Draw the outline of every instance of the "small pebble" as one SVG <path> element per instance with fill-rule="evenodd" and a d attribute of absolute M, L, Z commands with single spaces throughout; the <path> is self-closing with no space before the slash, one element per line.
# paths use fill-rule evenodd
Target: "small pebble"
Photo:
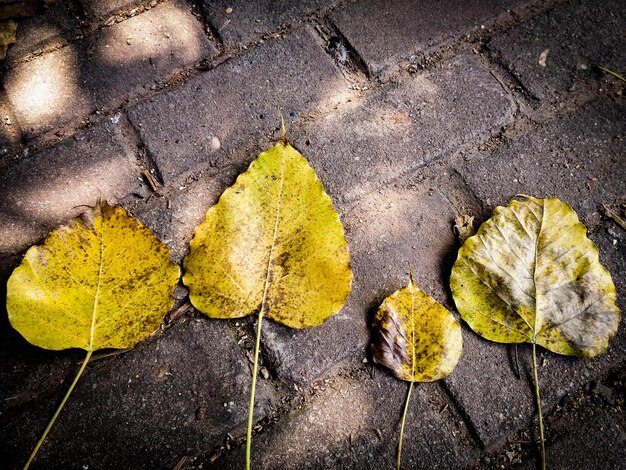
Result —
<path fill-rule="evenodd" d="M 231 14 L 233 12 L 233 8 L 232 7 L 228 7 L 225 9 L 225 13 L 227 14 Z"/>
<path fill-rule="evenodd" d="M 221 143 L 219 139 L 215 136 L 213 136 L 212 138 L 211 136 L 210 147 L 212 151 L 216 151 L 220 149 L 221 145 Z"/>

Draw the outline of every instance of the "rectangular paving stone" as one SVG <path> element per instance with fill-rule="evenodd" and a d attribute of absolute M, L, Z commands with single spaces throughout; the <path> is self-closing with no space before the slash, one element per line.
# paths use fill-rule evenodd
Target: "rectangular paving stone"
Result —
<path fill-rule="evenodd" d="M 294 330 L 270 321 L 263 322 L 263 345 L 279 378 L 297 382 L 309 382 L 343 359 L 356 356 L 365 357 L 364 346 L 369 342 L 371 317 L 384 298 L 407 284 L 409 265 L 413 270 L 415 281 L 423 290 L 442 302 L 447 299 L 443 266 L 450 264 L 449 258 L 454 251 L 455 241 L 450 224 L 456 214 L 443 195 L 436 190 L 438 183 L 432 180 L 419 184 L 408 178 L 396 186 L 391 186 L 369 195 L 339 212 L 345 228 L 350 250 L 354 276 L 351 293 L 344 309 L 320 326 L 302 330 Z"/>
<path fill-rule="evenodd" d="M 202 5 L 206 16 L 225 44 L 229 45 L 245 44 L 260 38 L 270 32 L 277 31 L 286 26 L 298 22 L 304 16 L 326 7 L 333 5 L 338 0 L 307 0 L 295 2 L 278 2 L 271 0 L 256 1 L 236 0 L 232 1 L 224 0 L 203 0 Z"/>
<path fill-rule="evenodd" d="M 621 274 L 626 268 L 626 236 L 615 235 L 617 227 L 613 222 L 600 220 L 598 209 L 601 203 L 623 203 L 626 187 L 623 177 L 626 172 L 623 156 L 626 144 L 625 139 L 624 104 L 606 99 L 600 99 L 584 107 L 569 118 L 553 122 L 536 132 L 511 142 L 494 153 L 459 166 L 459 171 L 469 187 L 486 206 L 504 205 L 516 194 L 528 194 L 540 196 L 556 196 L 570 203 L 590 229 L 589 237 L 599 246 L 601 261 L 612 274 L 618 293 L 618 308 L 625 309 L 626 281 Z M 471 333 L 464 336 L 464 353 L 455 374 L 445 381 L 455 400 L 465 412 L 483 444 L 487 446 L 496 442 L 514 429 L 527 426 L 534 413 L 534 402 L 530 372 L 529 345 L 519 346 L 522 378 L 516 380 L 512 365 L 512 347 L 491 343 Z M 612 340 L 606 353 L 589 360 L 561 356 L 542 350 L 539 373 L 543 407 L 546 414 L 560 399 L 586 382 L 600 376 L 626 358 L 626 326 L 622 320 L 617 335 Z M 484 220 L 489 214 L 480 214 Z"/>
<path fill-rule="evenodd" d="M 244 422 L 246 418 L 250 379 L 249 369 L 226 322 L 212 321 L 205 318 L 192 318 L 176 323 L 164 333 L 144 341 L 129 352 L 92 362 L 81 379 L 38 455 L 33 468 L 133 468 L 140 469 L 173 468 L 183 456 L 197 454 L 222 442 L 226 432 Z M 3 464 L 11 467 L 23 464 L 50 418 L 84 355 L 72 352 L 57 353 L 46 351 L 47 355 L 68 356 L 74 359 L 64 368 L 65 385 L 56 387 L 54 394 L 34 400 L 25 407 L 16 407 L 3 414 L 0 435 L 3 443 L 0 454 Z M 31 369 L 30 381 L 38 381 L 49 374 L 40 367 Z M 17 355 L 27 354 L 27 350 L 35 347 L 25 344 L 12 352 Z M 2 385 L 12 382 L 5 365 Z M 27 390 L 12 390 L 15 399 L 19 399 Z M 264 389 L 263 380 L 257 385 Z"/>
<path fill-rule="evenodd" d="M 181 0 L 161 4 L 149 11 L 108 28 L 103 29 L 91 36 L 9 70 L 4 81 L 8 97 L 12 104 L 17 118 L 27 138 L 32 138 L 47 131 L 56 130 L 82 121 L 96 108 L 112 109 L 135 94 L 146 90 L 150 85 L 168 78 L 178 69 L 192 66 L 200 61 L 217 53 L 204 34 L 201 23 L 192 15 L 187 4 Z"/>
<path fill-rule="evenodd" d="M 353 378 L 345 378 L 325 384 L 320 382 L 317 393 L 302 410 L 295 410 L 277 422 L 267 431 L 252 441 L 252 461 L 260 468 L 311 469 L 337 469 L 394 468 L 399 427 L 407 389 L 407 383 L 395 379 L 379 368 L 373 380 L 363 369 Z M 430 396 L 438 384 L 417 384 L 414 388 L 406 421 L 402 456 L 403 468 L 463 468 L 467 461 L 439 412 L 429 404 Z M 238 448 L 212 464 L 208 461 L 195 463 L 194 468 L 236 469 L 244 467 L 244 448 Z"/>
<path fill-rule="evenodd" d="M 280 112 L 286 115 L 303 115 L 332 101 L 335 94 L 348 85 L 321 46 L 320 40 L 310 28 L 306 27 L 249 51 L 245 54 L 191 80 L 184 84 L 136 105 L 130 109 L 129 116 L 158 167 L 166 184 L 197 167 L 217 167 L 251 160 L 257 156 L 242 150 L 280 125 Z"/>
<path fill-rule="evenodd" d="M 533 96 L 541 100 L 563 100 L 570 92 L 578 90 L 598 80 L 600 73 L 593 67 L 600 65 L 615 71 L 621 71 L 626 61 L 626 48 L 623 41 L 624 25 L 626 21 L 626 3 L 619 0 L 612 0 L 601 2 L 592 2 L 577 0 L 554 9 L 519 26 L 497 37 L 491 42 L 491 46 L 500 53 L 504 63 Z M 539 55 L 547 52 L 544 66 L 539 63 Z"/>
<path fill-rule="evenodd" d="M 84 130 L 54 146 L 23 158 L 0 170 L 3 183 L 0 187 L 0 258 L 23 250 L 39 240 L 51 229 L 85 210 L 85 205 L 92 205 L 101 197 L 113 202 L 133 191 L 138 185 L 139 171 L 133 162 L 134 158 L 121 144 L 114 125 L 107 123 Z"/>
<path fill-rule="evenodd" d="M 522 0 L 473 0 L 464 2 L 462 8 L 453 0 L 434 2 L 425 2 L 394 0 L 368 0 L 354 3 L 331 15 L 332 20 L 355 49 L 366 64 L 371 75 L 375 77 L 384 79 L 404 65 L 409 63 L 451 40 L 460 39 L 467 34 L 492 24 L 499 16 L 507 14 L 508 9 L 523 4 Z"/>
<path fill-rule="evenodd" d="M 296 133 L 294 140 L 298 147 L 310 160 L 331 195 L 339 201 L 350 201 L 379 188 L 399 176 L 452 153 L 464 144 L 487 137 L 511 120 L 514 105 L 501 87 L 474 55 L 462 55 L 426 73 L 410 77 L 400 84 L 392 84 L 366 99 L 357 101 L 317 120 Z"/>

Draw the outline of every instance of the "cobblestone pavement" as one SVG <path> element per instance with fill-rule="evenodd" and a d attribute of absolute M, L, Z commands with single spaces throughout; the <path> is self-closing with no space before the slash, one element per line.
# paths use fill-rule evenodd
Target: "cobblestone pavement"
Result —
<path fill-rule="evenodd" d="M 446 283 L 459 246 L 452 231 L 454 216 L 471 213 L 481 222 L 516 194 L 561 197 L 576 209 L 618 287 L 618 306 L 624 311 L 626 292 L 626 232 L 601 210 L 604 204 L 623 216 L 626 202 L 626 84 L 596 68 L 626 72 L 626 1 L 567 1 L 475 0 L 456 2 L 303 0 L 299 1 L 72 0 L 50 2 L 46 11 L 19 22 L 17 43 L 8 50 L 0 93 L 0 290 L 27 248 L 101 197 L 123 205 L 157 233 L 180 263 L 194 228 L 222 192 L 279 133 L 280 113 L 285 116 L 289 139 L 308 158 L 327 188 L 347 232 L 355 278 L 346 308 L 320 327 L 296 332 L 270 322 L 263 324 L 262 372 L 258 383 L 253 458 L 255 468 L 393 468 L 401 408 L 408 387 L 371 363 L 369 325 L 373 311 L 385 297 L 406 283 L 409 263 L 419 286 L 456 313 Z M 93 469 L 242 468 L 255 319 L 212 321 L 193 310 L 180 287 L 176 318 L 169 317 L 161 331 L 129 352 L 93 360 L 39 454 L 33 468 Z M 446 380 L 417 386 L 409 412 L 403 461 L 406 468 L 537 468 L 537 453 L 528 346 L 514 348 L 482 340 L 463 324 L 464 352 L 457 369 Z M 585 361 L 541 351 L 539 373 L 546 418 L 549 468 L 624 468 L 626 460 L 625 384 L 626 326 L 623 321 L 606 354 Z M 72 380 L 83 354 L 76 351 L 49 352 L 29 345 L 9 325 L 5 313 L 0 318 L 0 457 L 3 468 L 20 468 Z"/>

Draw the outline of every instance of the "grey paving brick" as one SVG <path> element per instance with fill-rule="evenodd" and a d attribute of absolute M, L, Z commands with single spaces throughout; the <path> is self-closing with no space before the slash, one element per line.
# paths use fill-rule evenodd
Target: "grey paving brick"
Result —
<path fill-rule="evenodd" d="M 600 65 L 618 72 L 623 72 L 626 61 L 626 50 L 623 39 L 623 26 L 626 22 L 626 4 L 619 0 L 600 2 L 591 2 L 580 0 L 566 4 L 532 20 L 496 38 L 490 45 L 501 54 L 504 63 L 533 95 L 542 100 L 563 100 L 569 92 L 576 91 L 597 80 L 599 73 L 593 66 Z M 548 49 L 544 67 L 539 62 L 539 55 Z"/>
<path fill-rule="evenodd" d="M 77 26 L 78 22 L 75 13 L 67 3 L 57 0 L 49 4 L 40 14 L 27 18 L 21 19 L 18 23 L 16 38 L 16 43 L 8 49 L 6 61 L 10 64 L 28 58 L 65 45 L 79 33 Z"/>
<path fill-rule="evenodd" d="M 509 8 L 525 3 L 519 0 L 474 0 L 464 3 L 462 8 L 453 0 L 435 2 L 368 0 L 355 3 L 331 15 L 332 19 L 364 61 L 373 76 L 384 79 L 400 67 L 409 63 L 451 40 L 460 39 L 467 34 L 491 23 L 501 15 L 506 15 Z"/>
<path fill-rule="evenodd" d="M 623 177 L 626 172 L 626 160 L 622 157 L 626 151 L 626 124 L 623 118 L 626 111 L 625 99 L 601 98 L 585 106 L 569 117 L 552 122 L 536 132 L 510 142 L 492 155 L 459 166 L 459 171 L 473 192 L 488 206 L 504 205 L 516 194 L 528 194 L 547 197 L 556 196 L 572 204 L 584 222 L 593 229 L 598 223 L 600 205 L 622 202 L 626 194 L 626 182 Z"/>
<path fill-rule="evenodd" d="M 250 378 L 248 365 L 243 360 L 235 339 L 225 322 L 211 321 L 204 318 L 192 318 L 177 323 L 164 334 L 142 342 L 132 350 L 117 356 L 92 362 L 82 377 L 40 452 L 32 468 L 173 468 L 181 457 L 204 451 L 221 441 L 226 431 L 244 422 L 246 417 Z M 24 462 L 52 414 L 78 366 L 82 354 L 46 352 L 50 354 L 70 356 L 74 360 L 64 369 L 65 383 L 50 396 L 37 399 L 27 407 L 15 408 L 4 414 L 0 434 L 3 444 L 1 452 L 3 465 L 16 465 Z M 40 367 L 30 369 L 32 382 L 49 378 L 49 372 Z M 24 345 L 12 351 L 17 355 L 28 354 L 25 349 L 35 347 Z M 13 390 L 18 399 L 27 392 L 26 388 Z"/>
<path fill-rule="evenodd" d="M 413 269 L 415 280 L 422 289 L 443 303 L 447 299 L 442 267 L 448 264 L 455 240 L 451 230 L 451 221 L 456 214 L 445 198 L 435 189 L 438 183 L 430 181 L 419 184 L 408 179 L 401 183 L 371 194 L 340 212 L 345 228 L 350 248 L 354 277 L 351 294 L 344 309 L 321 326 L 302 330 L 293 330 L 269 321 L 263 323 L 263 343 L 271 362 L 279 377 L 298 382 L 307 382 L 314 379 L 341 360 L 351 356 L 364 357 L 363 349 L 370 337 L 369 325 L 375 310 L 386 297 L 407 284 L 409 264 Z"/>
<path fill-rule="evenodd" d="M 251 160 L 257 156 L 249 153 L 247 145 L 280 125 L 280 111 L 287 117 L 292 113 L 301 115 L 328 103 L 336 92 L 346 87 L 343 77 L 323 50 L 319 38 L 307 27 L 291 33 L 283 38 L 272 41 L 193 79 L 181 86 L 132 107 L 129 116 L 167 183 L 197 167 L 217 167 Z"/>
<path fill-rule="evenodd" d="M 21 159 L 0 170 L 3 183 L 0 187 L 0 257 L 19 252 L 41 239 L 50 229 L 83 211 L 85 205 L 93 205 L 100 196 L 112 202 L 133 191 L 138 184 L 139 172 L 117 137 L 116 127 L 111 124 L 103 124 L 80 132 L 73 137 L 65 140 L 53 147 Z"/>
<path fill-rule="evenodd" d="M 244 44 L 261 38 L 265 34 L 276 31 L 285 26 L 300 21 L 303 16 L 310 14 L 324 7 L 329 7 L 338 0 L 308 0 L 296 2 L 278 2 L 270 0 L 251 2 L 244 0 L 236 0 L 232 1 L 224 0 L 203 0 L 202 5 L 206 16 L 226 45 Z"/>
<path fill-rule="evenodd" d="M 158 81 L 166 80 L 179 68 L 192 66 L 203 59 L 217 53 L 216 49 L 209 43 L 202 29 L 202 25 L 191 13 L 187 4 L 181 0 L 163 4 L 145 13 L 108 28 L 103 29 L 91 36 L 11 69 L 5 77 L 5 87 L 17 118 L 27 139 L 47 131 L 75 124 L 86 118 L 96 108 L 112 108 Z"/>
<path fill-rule="evenodd" d="M 399 431 L 401 415 L 408 385 L 391 377 L 380 369 L 373 379 L 363 372 L 340 383 L 321 384 L 315 396 L 303 409 L 293 411 L 252 442 L 252 462 L 260 468 L 310 469 L 327 468 L 358 469 L 371 468 L 393 468 L 395 464 L 395 452 Z M 414 389 L 406 422 L 403 446 L 403 468 L 463 468 L 466 461 L 438 411 L 431 406 L 429 396 L 437 384 L 417 384 Z M 204 462 L 204 468 L 243 468 L 245 450 L 241 448 L 214 463 Z"/>
<path fill-rule="evenodd" d="M 624 138 L 623 103 L 602 99 L 588 105 L 569 118 L 551 123 L 538 132 L 514 141 L 491 155 L 462 165 L 459 169 L 470 189 L 488 206 L 505 205 L 514 194 L 529 194 L 541 196 L 557 196 L 571 204 L 591 230 L 589 236 L 599 247 L 601 260 L 612 274 L 618 293 L 618 305 L 623 312 L 626 293 L 626 282 L 621 274 L 626 268 L 626 236 L 616 235 L 611 222 L 599 220 L 598 207 L 603 201 L 610 204 L 622 201 L 626 190 L 624 179 Z M 469 332 L 465 337 L 464 356 L 455 373 L 446 382 L 456 401 L 465 411 L 483 443 L 488 446 L 513 430 L 528 424 L 535 411 L 530 379 L 529 345 L 519 346 L 522 378 L 516 380 L 512 365 L 512 347 L 491 343 Z M 626 325 L 622 321 L 619 330 L 605 354 L 589 359 L 570 358 L 543 351 L 539 373 L 543 405 L 546 413 L 565 395 L 588 381 L 600 376 L 621 362 L 626 355 Z"/>
<path fill-rule="evenodd" d="M 362 101 L 354 100 L 351 105 L 345 106 L 307 126 L 294 137 L 299 149 L 309 157 L 331 195 L 341 202 L 354 200 L 362 195 L 382 187 L 386 183 L 403 174 L 451 154 L 464 144 L 487 137 L 512 119 L 513 103 L 500 85 L 473 55 L 463 55 L 424 74 L 409 78 L 400 84 L 390 85 Z"/>

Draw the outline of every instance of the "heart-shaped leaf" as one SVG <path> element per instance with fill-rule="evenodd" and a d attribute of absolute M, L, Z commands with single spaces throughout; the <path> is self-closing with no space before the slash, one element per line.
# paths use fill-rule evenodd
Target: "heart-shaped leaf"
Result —
<path fill-rule="evenodd" d="M 50 233 L 42 245 L 31 247 L 20 264 L 9 278 L 7 288 L 7 310 L 11 324 L 30 343 L 46 349 L 59 350 L 69 348 L 81 348 L 87 351 L 87 356 L 77 376 L 36 447 L 26 467 L 30 464 L 85 367 L 93 351 L 103 348 L 128 348 L 155 332 L 173 303 L 172 293 L 179 279 L 180 273 L 179 267 L 170 261 L 169 250 L 152 232 L 120 207 L 112 207 L 103 201 L 65 226 L 61 226 Z"/>
<path fill-rule="evenodd" d="M 605 352 L 610 338 L 617 332 L 620 316 L 616 303 L 616 291 L 609 272 L 600 264 L 597 247 L 586 236 L 586 229 L 570 206 L 556 198 L 544 199 L 524 196 L 522 201 L 512 200 L 507 207 L 497 207 L 491 218 L 482 225 L 475 236 L 469 238 L 461 248 L 452 270 L 450 285 L 454 300 L 461 316 L 475 332 L 490 340 L 505 343 L 532 342 L 534 383 L 539 422 L 542 468 L 545 468 L 544 435 L 536 360 L 536 344 L 556 353 L 589 357 Z"/>
<path fill-rule="evenodd" d="M 280 143 L 259 156 L 207 213 L 205 219 L 196 229 L 190 245 L 190 252 L 184 261 L 185 274 L 182 281 L 189 287 L 191 303 L 200 311 L 213 318 L 238 318 L 258 312 L 259 316 L 248 421 L 246 466 L 250 467 L 250 449 L 254 395 L 262 317 L 266 315 L 273 320 L 293 328 L 304 328 L 319 325 L 342 308 L 350 291 L 352 276 L 348 248 L 342 225 L 319 179 L 304 157 L 288 144 Z"/>
<path fill-rule="evenodd" d="M 458 362 L 462 349 L 462 339 L 460 326 L 448 310 L 432 298 L 416 287 L 411 279 L 408 285 L 386 298 L 379 308 L 375 316 L 372 348 L 374 361 L 388 368 L 397 379 L 413 382 L 431 382 L 445 377 L 450 374 Z"/>
<path fill-rule="evenodd" d="M 448 376 L 458 363 L 462 350 L 462 341 L 461 328 L 450 312 L 432 298 L 416 287 L 411 276 L 408 285 L 386 298 L 377 311 L 374 322 L 372 348 L 374 361 L 388 368 L 396 378 L 410 382 L 401 423 L 397 454 L 397 469 L 401 469 L 401 456 L 404 427 L 412 389 L 414 382 L 428 382 L 437 380 Z"/>
<path fill-rule="evenodd" d="M 204 221 L 196 228 L 190 247 L 190 254 L 185 258 L 183 282 L 190 288 L 190 300 L 197 309 L 212 318 L 233 318 L 246 316 L 256 312 L 264 305 L 264 315 L 291 328 L 304 328 L 320 324 L 342 308 L 350 290 L 352 275 L 349 260 L 349 251 L 340 220 L 314 171 L 307 162 L 291 145 L 280 143 L 260 155 L 207 213 Z"/>
<path fill-rule="evenodd" d="M 179 280 L 180 268 L 170 261 L 169 250 L 152 232 L 120 207 L 112 207 L 104 202 L 74 220 L 70 225 L 60 227 L 50 233 L 42 245 L 31 247 L 8 281 L 7 298 L 7 309 L 12 326 L 32 344 L 48 349 L 81 348 L 89 352 L 104 348 L 128 348 L 155 332 L 173 303 L 172 292 Z"/>
<path fill-rule="evenodd" d="M 458 258 L 453 267 L 450 283 L 455 303 L 462 317 L 475 332 L 490 340 L 506 343 L 530 342 L 538 344 L 553 352 L 569 355 L 592 356 L 603 352 L 617 329 L 620 316 L 616 303 L 616 291 L 609 272 L 600 264 L 597 247 L 586 236 L 586 229 L 570 206 L 556 198 L 544 199 L 527 197 L 522 201 L 512 200 L 508 207 L 497 207 L 491 218 L 482 225 L 476 235 L 468 239 L 459 251 Z"/>

